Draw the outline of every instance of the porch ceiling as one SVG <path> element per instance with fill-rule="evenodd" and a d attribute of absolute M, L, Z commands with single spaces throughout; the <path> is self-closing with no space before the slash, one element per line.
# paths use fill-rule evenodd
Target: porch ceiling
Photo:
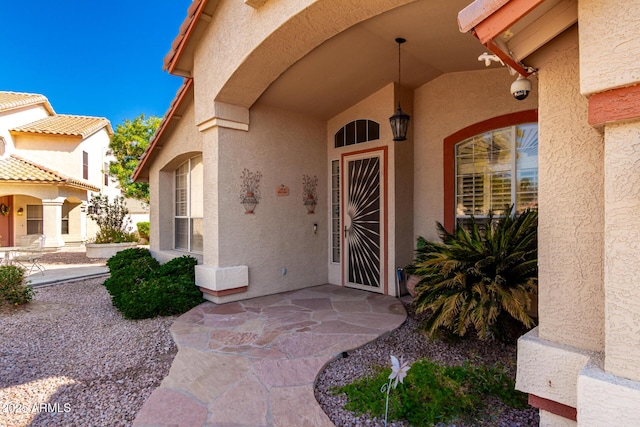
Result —
<path fill-rule="evenodd" d="M 397 37 L 405 37 L 407 41 L 402 47 L 402 87 L 414 89 L 444 73 L 472 70 L 478 70 L 486 68 L 483 62 L 478 61 L 478 56 L 487 51 L 474 37 L 460 32 L 457 20 L 458 12 L 469 4 L 471 0 L 449 0 L 445 1 L 419 0 L 356 25 L 322 44 L 283 73 L 260 97 L 259 102 L 328 119 L 398 78 Z"/>

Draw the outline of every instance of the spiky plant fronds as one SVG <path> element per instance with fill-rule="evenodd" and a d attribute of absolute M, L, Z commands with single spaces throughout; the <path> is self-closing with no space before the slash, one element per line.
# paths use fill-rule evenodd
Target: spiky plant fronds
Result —
<path fill-rule="evenodd" d="M 527 210 L 520 215 L 503 217 L 496 220 L 490 215 L 488 224 L 482 227 L 474 220 L 468 230 L 460 226 L 451 234 L 439 223 L 437 224 L 442 243 L 422 242 L 417 254 L 414 273 L 422 278 L 416 289 L 415 306 L 418 313 L 428 311 L 432 313 L 424 325 L 428 333 L 433 336 L 439 328 L 443 327 L 462 337 L 473 329 L 482 340 L 494 335 L 496 322 L 501 313 L 505 312 L 527 328 L 535 326 L 534 320 L 528 313 L 531 303 L 530 294 L 537 294 L 537 211 Z"/>

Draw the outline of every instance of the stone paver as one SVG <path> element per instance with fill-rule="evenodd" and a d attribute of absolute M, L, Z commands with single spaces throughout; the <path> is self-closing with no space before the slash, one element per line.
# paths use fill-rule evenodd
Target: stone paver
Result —
<path fill-rule="evenodd" d="M 330 285 L 325 285 L 222 305 L 204 303 L 177 319 L 171 330 L 179 350 L 168 375 L 150 397 L 138 413 L 134 426 L 140 427 L 181 425 L 214 427 L 233 426 L 316 426 L 321 427 L 333 425 L 316 402 L 313 389 L 316 376 L 323 366 L 342 352 L 359 347 L 400 326 L 406 318 L 404 307 L 396 298 Z"/>

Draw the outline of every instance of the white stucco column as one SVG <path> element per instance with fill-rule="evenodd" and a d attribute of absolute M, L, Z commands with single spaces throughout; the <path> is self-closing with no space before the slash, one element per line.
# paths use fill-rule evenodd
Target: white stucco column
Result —
<path fill-rule="evenodd" d="M 636 36 L 640 30 L 640 4 L 637 0 L 625 2 L 610 0 L 579 0 L 578 5 L 580 31 L 580 90 L 589 100 L 589 123 L 604 129 L 604 193 L 605 197 L 604 218 L 603 268 L 605 344 L 603 358 L 593 360 L 581 372 L 578 378 L 578 425 L 583 426 L 636 426 L 640 417 L 640 220 L 637 213 L 640 206 L 640 112 L 637 56 L 640 51 L 640 39 Z"/>
<path fill-rule="evenodd" d="M 64 241 L 61 234 L 62 208 L 64 200 L 62 197 L 57 199 L 49 200 L 42 200 L 43 210 L 43 233 L 46 235 L 45 248 L 58 248 L 64 246 Z"/>
<path fill-rule="evenodd" d="M 575 426 L 578 404 L 578 377 L 591 358 L 604 350 L 603 232 L 604 226 L 604 145 L 602 133 L 588 124 L 588 101 L 579 91 L 579 51 L 576 45 L 551 57 L 539 70 L 539 224 L 538 228 L 539 254 L 539 327 L 518 340 L 517 389 L 527 392 L 541 410 L 541 426 Z"/>
<path fill-rule="evenodd" d="M 640 214 L 640 149 L 640 121 L 606 126 L 605 139 L 605 261 L 605 369 L 608 373 L 640 382 Z"/>

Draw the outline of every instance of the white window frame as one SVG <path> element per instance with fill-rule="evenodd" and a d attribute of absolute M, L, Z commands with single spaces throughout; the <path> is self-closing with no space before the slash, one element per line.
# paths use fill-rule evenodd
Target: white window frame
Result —
<path fill-rule="evenodd" d="M 454 150 L 454 158 L 455 162 L 454 169 L 454 203 L 455 207 L 454 218 L 455 225 L 468 222 L 472 216 L 477 220 L 488 219 L 488 213 L 482 213 L 458 214 L 458 208 L 459 196 L 458 192 L 459 186 L 459 179 L 463 176 L 460 172 L 459 167 L 459 148 L 477 138 L 496 132 L 505 131 L 510 133 L 510 158 L 508 163 L 503 163 L 503 165 L 509 165 L 509 169 L 503 172 L 511 174 L 510 183 L 510 202 L 505 205 L 514 205 L 514 211 L 518 210 L 517 202 L 518 198 L 518 148 L 517 144 L 518 140 L 516 132 L 518 128 L 523 126 L 538 125 L 534 122 L 533 122 L 504 127 L 494 129 L 475 135 L 456 144 Z M 489 209 L 494 209 L 494 217 L 500 217 L 507 213 L 500 210 L 503 206 L 493 206 L 493 201 L 494 195 L 491 180 L 492 176 L 497 176 L 496 170 L 488 172 L 486 171 L 480 171 L 477 175 L 482 177 L 482 184 L 483 190 L 478 197 L 485 197 L 483 204 L 489 203 Z M 538 167 L 536 163 L 534 174 L 536 183 L 538 179 Z M 537 185 L 534 190 L 535 194 L 536 205 L 531 207 L 537 207 Z M 538 139 L 536 128 L 536 140 Z"/>
<path fill-rule="evenodd" d="M 173 198 L 173 202 L 174 210 L 173 215 L 174 219 L 173 224 L 173 248 L 176 250 L 202 254 L 204 249 L 194 249 L 194 242 L 192 241 L 194 220 L 203 220 L 203 216 L 196 216 L 191 212 L 193 195 L 192 190 L 192 181 L 191 177 L 192 169 L 192 162 L 199 157 L 202 164 L 202 154 L 191 158 L 177 166 L 174 171 Z M 178 215 L 177 210 L 177 202 L 176 197 L 178 188 L 177 187 L 177 174 L 179 169 L 185 165 L 187 166 L 186 193 L 186 215 Z M 186 220 L 187 226 L 187 246 L 186 248 L 178 246 L 176 224 L 178 220 Z M 204 194 L 200 194 L 199 197 L 202 198 Z M 203 188 L 203 182 L 200 187 Z"/>

